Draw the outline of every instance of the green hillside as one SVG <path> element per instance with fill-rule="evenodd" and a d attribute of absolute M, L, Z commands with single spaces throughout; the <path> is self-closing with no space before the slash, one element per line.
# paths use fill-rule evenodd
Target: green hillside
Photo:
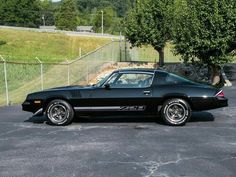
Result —
<path fill-rule="evenodd" d="M 0 55 L 4 56 L 8 61 L 35 61 L 35 57 L 37 57 L 41 60 L 45 62 L 56 62 L 65 61 L 66 59 L 70 60 L 74 59 L 79 56 L 79 48 L 83 49 L 82 50 L 82 54 L 84 54 L 94 50 L 100 46 L 110 42 L 110 39 L 102 38 L 82 37 L 68 36 L 63 34 L 57 33 L 42 33 L 29 31 L 25 31 L 4 29 L 0 29 L 0 41 L 4 41 L 7 43 L 0 46 Z"/>

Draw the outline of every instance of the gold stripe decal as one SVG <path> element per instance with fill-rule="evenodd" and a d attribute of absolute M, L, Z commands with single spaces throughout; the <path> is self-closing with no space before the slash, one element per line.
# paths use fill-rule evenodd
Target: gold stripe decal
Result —
<path fill-rule="evenodd" d="M 146 106 L 103 106 L 101 107 L 74 107 L 75 110 L 80 111 L 144 111 L 146 108 Z"/>

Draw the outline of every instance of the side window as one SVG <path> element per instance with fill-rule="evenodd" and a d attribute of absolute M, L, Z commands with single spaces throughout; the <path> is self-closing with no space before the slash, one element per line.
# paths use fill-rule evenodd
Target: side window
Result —
<path fill-rule="evenodd" d="M 167 80 L 168 74 L 163 72 L 164 73 L 158 73 L 157 80 L 157 84 L 159 85 L 163 85 L 167 84 Z"/>
<path fill-rule="evenodd" d="M 165 85 L 169 84 L 174 85 L 172 84 L 177 84 L 189 82 L 192 82 L 188 80 L 177 75 L 169 73 L 170 74 L 164 73 L 160 73 L 158 76 L 158 85 Z"/>
<path fill-rule="evenodd" d="M 171 74 L 170 73 L 166 79 L 167 84 L 176 84 L 180 82 L 180 80 L 178 78 Z"/>
<path fill-rule="evenodd" d="M 189 80 L 189 79 L 173 74 L 169 74 L 167 80 L 168 83 L 179 84 L 192 83 L 194 82 Z"/>
<path fill-rule="evenodd" d="M 109 80 L 109 83 L 112 88 L 138 88 L 149 87 L 152 83 L 153 78 L 153 74 L 139 73 L 123 73 L 125 74 L 121 74 L 117 79 L 115 79 L 111 84 Z"/>

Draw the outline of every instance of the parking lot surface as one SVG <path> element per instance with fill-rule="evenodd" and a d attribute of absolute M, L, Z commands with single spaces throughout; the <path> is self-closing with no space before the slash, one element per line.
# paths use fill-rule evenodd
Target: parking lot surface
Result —
<path fill-rule="evenodd" d="M 161 121 L 154 117 L 142 117 L 138 116 L 128 117 L 97 117 L 76 119 L 73 124 L 65 127 L 57 127 L 48 125 L 45 117 L 32 117 L 30 113 L 22 112 L 20 106 L 4 107 L 0 108 L 0 177 L 37 177 L 44 176 L 70 177 L 74 176 L 79 177 L 187 177 L 236 177 L 236 86 L 228 88 L 224 89 L 226 95 L 229 99 L 229 107 L 205 112 L 194 113 L 191 121 L 185 127 L 172 127 L 163 125 Z"/>

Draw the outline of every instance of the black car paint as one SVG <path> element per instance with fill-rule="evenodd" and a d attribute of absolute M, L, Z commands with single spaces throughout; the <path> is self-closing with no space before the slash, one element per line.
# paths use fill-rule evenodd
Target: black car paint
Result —
<path fill-rule="evenodd" d="M 42 108 L 44 112 L 49 102 L 55 99 L 62 99 L 68 101 L 79 115 L 107 112 L 115 112 L 116 114 L 137 112 L 147 114 L 156 114 L 159 106 L 163 104 L 165 100 L 172 98 L 181 98 L 187 101 L 190 105 L 192 110 L 195 111 L 207 110 L 227 106 L 228 104 L 226 98 L 217 98 L 215 95 L 221 90 L 210 86 L 201 84 L 186 80 L 184 83 L 161 84 L 161 75 L 168 75 L 169 73 L 160 70 L 140 69 L 129 69 L 125 70 L 118 70 L 113 73 L 141 73 L 146 72 L 154 75 L 153 81 L 150 87 L 144 88 L 108 88 L 104 86 L 106 82 L 103 83 L 102 86 L 86 86 L 88 87 L 74 86 L 60 87 L 34 93 L 28 95 L 25 102 L 22 104 L 23 110 L 35 113 Z M 115 106 L 120 108 L 118 109 L 100 109 L 102 107 L 107 108 L 112 108 Z M 34 100 L 40 100 L 41 104 L 35 104 Z M 91 107 L 96 108 L 100 108 L 98 109 L 89 109 Z M 80 108 L 79 112 L 76 108 Z"/>

